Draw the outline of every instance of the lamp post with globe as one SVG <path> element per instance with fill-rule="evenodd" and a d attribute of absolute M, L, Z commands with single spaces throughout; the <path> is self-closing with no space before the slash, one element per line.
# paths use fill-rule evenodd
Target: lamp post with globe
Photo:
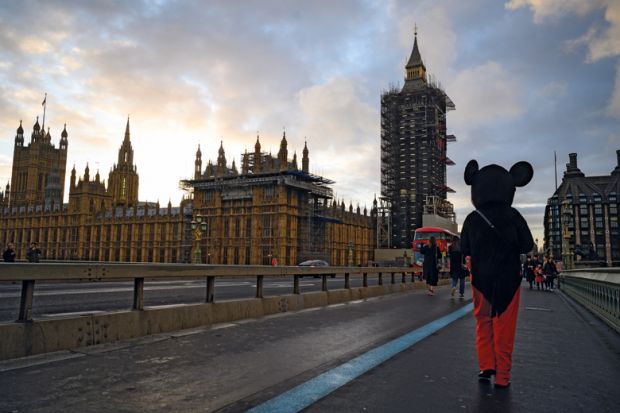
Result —
<path fill-rule="evenodd" d="M 197 264 L 202 263 L 202 257 L 200 243 L 203 237 L 203 233 L 205 233 L 207 229 L 207 225 L 206 221 L 203 216 L 197 215 L 194 220 L 191 221 L 191 225 L 193 237 L 192 254 L 192 263 Z"/>

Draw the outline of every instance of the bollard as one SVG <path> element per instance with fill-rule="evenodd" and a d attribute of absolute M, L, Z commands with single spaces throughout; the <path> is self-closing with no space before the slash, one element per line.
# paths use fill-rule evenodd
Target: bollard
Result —
<path fill-rule="evenodd" d="M 215 277 L 216 276 L 207 276 L 206 281 L 206 302 L 209 303 L 215 302 L 214 301 L 215 278 Z"/>
<path fill-rule="evenodd" d="M 350 273 L 345 273 L 345 279 L 344 288 L 346 289 L 350 289 Z"/>
<path fill-rule="evenodd" d="M 395 273 L 392 272 L 391 275 L 391 284 L 395 284 Z"/>
<path fill-rule="evenodd" d="M 328 291 L 327 284 L 327 275 L 322 275 L 322 291 Z"/>
<path fill-rule="evenodd" d="M 368 287 L 368 278 L 367 273 L 364 272 L 363 275 L 363 287 Z"/>
<path fill-rule="evenodd" d="M 20 307 L 19 316 L 17 321 L 21 322 L 32 321 L 32 310 L 33 300 L 34 286 L 35 280 L 23 280 L 22 283 L 22 287 L 20 303 Z"/>
<path fill-rule="evenodd" d="M 133 306 L 133 310 L 144 310 L 144 278 L 139 277 L 134 279 L 134 285 Z"/>
<path fill-rule="evenodd" d="M 404 284 L 406 283 L 406 273 L 403 272 L 402 275 L 401 283 Z"/>
<path fill-rule="evenodd" d="M 294 275 L 293 294 L 300 294 L 300 276 L 296 274 Z"/>
<path fill-rule="evenodd" d="M 378 285 L 383 285 L 383 275 L 380 271 L 378 274 Z"/>
<path fill-rule="evenodd" d="M 263 298 L 263 275 L 259 275 L 257 276 L 256 293 L 256 298 Z"/>

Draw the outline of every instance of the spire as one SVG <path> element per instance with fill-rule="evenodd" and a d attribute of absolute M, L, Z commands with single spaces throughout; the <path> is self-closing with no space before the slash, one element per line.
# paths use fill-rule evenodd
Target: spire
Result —
<path fill-rule="evenodd" d="M 223 141 L 221 141 L 221 145 L 218 151 L 217 170 L 217 176 L 221 176 L 225 175 L 226 169 L 226 163 L 225 152 L 223 146 Z"/>
<path fill-rule="evenodd" d="M 24 131 L 22 126 L 22 122 L 20 119 L 20 124 L 16 131 L 15 142 L 15 146 L 23 146 L 24 139 L 23 136 Z"/>
<path fill-rule="evenodd" d="M 66 122 L 64 125 L 63 131 L 61 133 L 61 138 L 67 138 L 68 136 L 68 134 L 66 128 Z"/>
<path fill-rule="evenodd" d="M 195 166 L 195 172 L 194 179 L 199 179 L 201 175 L 202 165 L 201 154 L 200 145 L 199 143 L 198 148 L 196 153 Z"/>
<path fill-rule="evenodd" d="M 39 132 L 41 128 L 39 124 L 39 118 L 37 115 L 36 120 L 36 121 L 34 125 L 33 126 L 33 130 L 37 132 Z"/>
<path fill-rule="evenodd" d="M 297 157 L 296 152 L 295 150 L 291 166 L 293 170 L 297 170 L 298 168 L 297 161 Z"/>
<path fill-rule="evenodd" d="M 280 171 L 286 171 L 288 168 L 288 160 L 287 162 L 288 154 L 287 145 L 286 134 L 284 130 L 280 146 L 280 149 L 278 153 L 278 157 L 279 167 Z"/>
<path fill-rule="evenodd" d="M 308 173 L 309 171 L 309 156 L 308 158 L 309 152 L 307 146 L 307 141 L 305 141 L 304 145 L 302 161 L 302 171 Z"/>
<path fill-rule="evenodd" d="M 412 51 L 410 57 L 406 66 L 406 81 L 420 79 L 426 82 L 426 68 L 422 60 L 417 41 L 417 25 L 414 30 L 414 43 Z"/>
<path fill-rule="evenodd" d="M 260 153 L 261 149 L 261 147 L 259 139 L 259 135 L 257 133 L 257 138 L 255 146 L 255 151 L 256 153 Z"/>
<path fill-rule="evenodd" d="M 232 170 L 232 174 L 236 176 L 238 175 L 238 171 L 236 166 L 235 159 L 233 158 L 231 170 Z"/>
<path fill-rule="evenodd" d="M 128 115 L 127 121 L 126 128 L 125 132 L 124 141 L 130 141 L 130 128 L 129 117 Z"/>
<path fill-rule="evenodd" d="M 87 163 L 84 174 L 84 181 L 87 182 L 89 181 L 89 167 L 88 163 Z"/>
<path fill-rule="evenodd" d="M 261 171 L 261 164 L 262 160 L 261 153 L 261 147 L 259 139 L 259 135 L 257 133 L 257 140 L 255 145 L 254 162 L 252 172 L 255 174 Z"/>

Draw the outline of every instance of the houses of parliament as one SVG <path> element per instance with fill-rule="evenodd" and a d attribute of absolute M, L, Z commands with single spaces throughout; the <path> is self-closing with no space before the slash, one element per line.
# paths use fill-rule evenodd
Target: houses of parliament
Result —
<path fill-rule="evenodd" d="M 15 135 L 11 181 L 0 195 L 0 244 L 15 243 L 17 259 L 24 259 L 30 242 L 38 241 L 43 260 L 75 260 L 117 262 L 189 262 L 192 248 L 199 248 L 204 263 L 254 265 L 269 264 L 274 256 L 281 265 L 295 265 L 306 259 L 324 259 L 332 265 L 367 265 L 375 249 L 376 203 L 370 212 L 334 199 L 331 187 L 334 181 L 309 173 L 309 150 L 305 144 L 299 169 L 296 152 L 289 160 L 286 135 L 282 137 L 277 158 L 262 151 L 259 136 L 253 152 L 243 154 L 240 169 L 227 163 L 223 143 L 220 147 L 216 164 L 209 161 L 203 170 L 200 146 L 196 154 L 192 179 L 183 180 L 181 184 L 189 193 L 178 206 L 138 201 L 139 177 L 134 163 L 129 120 L 127 124 L 116 162 L 111 169 L 106 183 L 97 171 L 93 177 L 87 164 L 82 177 L 72 168 L 69 182 L 68 203 L 63 202 L 69 135 L 65 125 L 57 147 L 53 144 L 49 129 L 45 131 L 36 118 L 27 146 L 21 121 Z M 208 224 L 198 240 L 192 233 L 192 221 L 199 217 Z"/>

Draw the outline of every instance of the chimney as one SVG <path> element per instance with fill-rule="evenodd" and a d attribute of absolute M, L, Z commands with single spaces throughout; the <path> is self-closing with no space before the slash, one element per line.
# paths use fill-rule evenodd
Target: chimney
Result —
<path fill-rule="evenodd" d="M 570 153 L 569 156 L 569 165 L 570 169 L 578 169 L 577 162 L 577 153 Z"/>

